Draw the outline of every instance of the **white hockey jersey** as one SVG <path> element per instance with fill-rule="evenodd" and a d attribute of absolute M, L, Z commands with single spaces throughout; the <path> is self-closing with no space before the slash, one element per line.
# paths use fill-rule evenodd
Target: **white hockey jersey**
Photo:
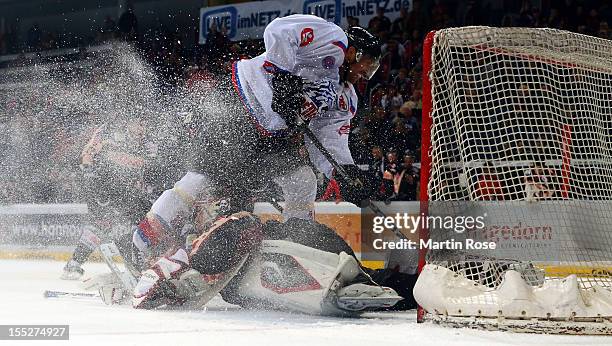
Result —
<path fill-rule="evenodd" d="M 309 127 L 323 145 L 330 153 L 339 164 L 353 164 L 354 162 L 349 149 L 349 135 L 351 128 L 351 119 L 355 116 L 358 99 L 356 93 L 352 84 L 345 82 L 340 87 L 334 107 L 322 116 L 314 118 L 310 121 Z M 308 150 L 311 161 L 319 171 L 325 174 L 328 178 L 331 177 L 333 169 L 329 162 L 309 140 L 305 137 L 305 143 Z"/>
<path fill-rule="evenodd" d="M 284 135 L 287 127 L 283 118 L 271 109 L 272 97 L 271 81 L 272 73 L 281 70 L 305 78 L 305 88 L 315 85 L 314 89 L 321 89 L 321 98 L 325 98 L 329 111 L 311 120 L 310 127 L 324 145 L 341 164 L 353 163 L 348 146 L 348 133 L 350 129 L 350 120 L 356 112 L 357 97 L 351 83 L 339 83 L 339 68 L 343 62 L 348 40 L 343 30 L 338 26 L 319 17 L 308 15 L 292 15 L 274 20 L 264 30 L 264 40 L 266 52 L 252 59 L 238 61 L 233 66 L 232 77 L 235 87 L 258 129 L 263 135 L 272 136 Z M 306 141 L 311 159 L 317 168 L 328 176 L 332 173 L 331 166 L 310 142 Z"/>

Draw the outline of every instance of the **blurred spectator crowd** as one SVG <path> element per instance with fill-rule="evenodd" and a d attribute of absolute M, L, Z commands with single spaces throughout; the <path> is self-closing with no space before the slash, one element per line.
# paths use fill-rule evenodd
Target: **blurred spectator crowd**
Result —
<path fill-rule="evenodd" d="M 495 17 L 484 1 L 419 0 L 414 2 L 410 11 L 402 9 L 400 17 L 391 22 L 382 9 L 366 24 L 353 17 L 347 18 L 348 25 L 365 27 L 384 42 L 381 67 L 372 80 L 363 82 L 356 87 L 360 97 L 359 111 L 352 124 L 350 146 L 356 163 L 369 171 L 379 187 L 373 198 L 381 200 L 418 200 L 418 194 L 421 141 L 422 82 L 422 45 L 425 34 L 431 30 L 457 26 L 480 25 L 558 28 L 610 39 L 609 21 L 612 15 L 608 1 L 539 1 L 536 7 L 529 1 L 503 1 L 503 7 Z M 146 60 L 152 65 L 162 81 L 160 87 L 171 90 L 180 85 L 212 80 L 215 74 L 228 69 L 232 61 L 253 56 L 263 51 L 263 43 L 259 40 L 230 41 L 225 29 L 212 26 L 209 30 L 206 44 L 193 46 L 185 43 L 197 35 L 185 37 L 172 28 L 161 26 L 144 30 L 139 27 L 136 15 L 129 7 L 118 19 L 108 15 L 93 37 L 76 39 L 41 30 L 36 24 L 31 27 L 24 42 L 18 42 L 10 30 L 0 30 L 0 54 L 21 54 L 18 58 L 7 63 L 0 62 L 0 68 L 21 68 L 45 61 L 43 57 L 25 53 L 70 47 L 95 46 L 111 40 L 128 40 L 139 48 Z M 0 203 L 21 202 L 78 202 L 78 158 L 95 124 L 86 114 L 62 116 L 38 111 L 26 112 L 21 108 L 19 115 L 12 109 L 11 100 L 0 97 L 0 129 L 9 135 L 0 138 L 0 160 L 4 162 L 0 176 Z M 342 196 L 332 197 L 333 185 L 321 178 L 321 199 L 340 201 Z M 83 48 L 78 54 L 61 57 L 66 61 L 81 59 L 87 52 Z"/>

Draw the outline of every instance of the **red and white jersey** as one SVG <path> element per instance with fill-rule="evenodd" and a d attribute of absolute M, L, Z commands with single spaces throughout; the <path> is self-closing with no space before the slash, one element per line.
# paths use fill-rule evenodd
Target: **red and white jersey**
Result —
<path fill-rule="evenodd" d="M 264 32 L 264 40 L 266 52 L 252 59 L 242 60 L 234 64 L 232 76 L 234 84 L 242 100 L 247 107 L 260 132 L 267 135 L 282 135 L 287 126 L 282 117 L 271 109 L 272 96 L 271 81 L 272 73 L 281 70 L 305 78 L 305 84 L 321 85 L 330 84 L 334 90 L 327 91 L 335 95 L 341 87 L 339 83 L 339 68 L 343 63 L 348 40 L 345 33 L 340 27 L 317 16 L 297 14 L 275 19 L 267 26 Z M 332 94 L 331 100 L 336 97 Z"/>
<path fill-rule="evenodd" d="M 329 110 L 310 121 L 310 127 L 322 143 L 342 165 L 354 163 L 348 147 L 348 137 L 350 130 L 350 120 L 356 112 L 357 96 L 351 83 L 340 83 L 339 68 L 343 63 L 348 41 L 346 34 L 340 27 L 317 16 L 297 14 L 273 20 L 264 30 L 264 40 L 266 52 L 252 59 L 239 61 L 233 65 L 232 79 L 241 99 L 246 106 L 260 133 L 270 136 L 283 135 L 287 127 L 283 118 L 271 109 L 272 97 L 271 78 L 273 73 L 280 70 L 302 77 L 305 81 L 305 88 L 309 85 L 330 85 L 332 90 L 325 90 L 330 101 Z M 320 171 L 329 177 L 333 171 L 331 165 L 310 142 L 306 140 L 311 160 Z"/>
<path fill-rule="evenodd" d="M 349 149 L 349 135 L 351 128 L 351 119 L 355 116 L 358 99 L 354 88 L 351 83 L 345 82 L 340 87 L 334 107 L 327 112 L 322 116 L 312 119 L 309 124 L 311 130 L 339 164 L 353 164 L 354 162 Z M 323 173 L 329 178 L 334 170 L 328 161 L 312 143 L 306 136 L 305 142 L 311 161 L 319 171 Z"/>

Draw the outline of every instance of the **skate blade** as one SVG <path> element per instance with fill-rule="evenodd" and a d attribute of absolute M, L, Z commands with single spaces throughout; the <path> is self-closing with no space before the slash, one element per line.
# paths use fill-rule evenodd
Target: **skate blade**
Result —
<path fill-rule="evenodd" d="M 393 306 L 404 298 L 397 296 L 384 296 L 382 297 L 339 297 L 336 301 L 338 308 L 345 310 L 352 311 L 361 311 L 366 310 L 388 308 Z"/>
<path fill-rule="evenodd" d="M 85 274 L 83 274 L 76 272 L 63 272 L 63 273 L 60 277 L 61 280 L 74 281 L 80 280 L 83 276 Z"/>

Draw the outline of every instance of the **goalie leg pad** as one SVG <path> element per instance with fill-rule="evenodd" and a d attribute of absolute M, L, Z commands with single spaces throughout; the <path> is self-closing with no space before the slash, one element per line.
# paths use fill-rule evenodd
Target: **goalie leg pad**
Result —
<path fill-rule="evenodd" d="M 189 269 L 189 260 L 187 254 L 184 249 L 179 249 L 176 253 L 169 257 L 162 257 L 149 269 L 144 272 L 140 278 L 134 290 L 134 295 L 132 301 L 133 307 L 138 308 L 150 309 L 169 304 L 179 304 L 183 302 L 178 298 L 176 286 L 169 280 L 174 279 L 178 279 L 180 275 Z"/>
<path fill-rule="evenodd" d="M 191 308 L 197 308 L 203 306 L 211 298 L 226 286 L 244 264 L 249 256 L 261 243 L 263 236 L 262 226 L 258 219 L 249 213 L 241 212 L 219 220 L 206 232 L 195 240 L 189 258 L 182 248 L 170 257 L 160 258 L 154 266 L 144 272 L 135 289 L 133 301 L 133 307 L 150 309 L 165 305 L 185 305 Z"/>
<path fill-rule="evenodd" d="M 323 295 L 322 306 L 322 314 L 332 315 L 356 313 L 366 310 L 388 308 L 394 305 L 403 298 L 398 295 L 393 289 L 377 285 L 368 274 L 364 272 L 354 257 L 343 252 L 339 254 L 339 263 L 334 277 Z"/>
<path fill-rule="evenodd" d="M 362 310 L 388 307 L 402 299 L 392 289 L 381 287 L 374 283 L 358 264 L 354 257 L 343 252 L 337 254 L 282 240 L 265 240 L 263 244 L 263 254 L 254 257 L 232 294 L 232 302 L 246 307 L 281 308 L 308 314 L 345 316 L 357 314 Z"/>
<path fill-rule="evenodd" d="M 195 240 L 190 256 L 192 267 L 203 274 L 212 275 L 224 273 L 235 267 L 237 263 L 247 256 L 259 246 L 263 238 L 263 230 L 262 225 L 258 219 L 249 213 L 245 212 L 242 212 L 233 214 L 226 218 L 219 219 L 210 229 Z"/>

